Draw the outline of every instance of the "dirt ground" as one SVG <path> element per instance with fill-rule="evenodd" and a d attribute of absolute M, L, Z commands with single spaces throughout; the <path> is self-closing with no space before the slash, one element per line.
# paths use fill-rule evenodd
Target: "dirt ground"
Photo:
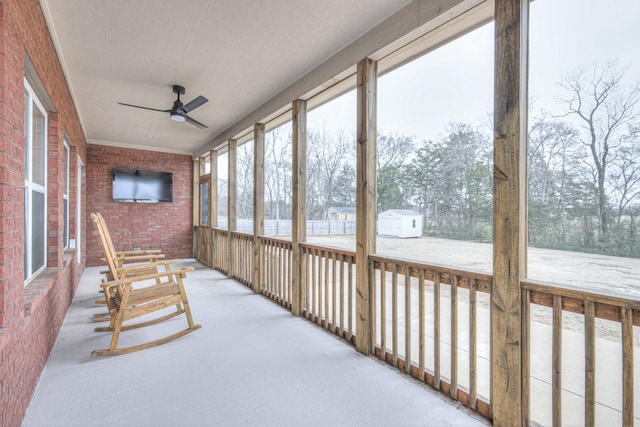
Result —
<path fill-rule="evenodd" d="M 640 258 L 626 258 L 547 249 L 528 248 L 528 278 L 608 293 L 628 297 L 640 297 Z M 492 274 L 493 244 L 428 237 L 404 239 L 387 237 L 377 237 L 377 253 L 381 255 L 478 271 Z M 314 236 L 306 239 L 311 243 L 343 248 L 355 251 L 355 236 Z"/>

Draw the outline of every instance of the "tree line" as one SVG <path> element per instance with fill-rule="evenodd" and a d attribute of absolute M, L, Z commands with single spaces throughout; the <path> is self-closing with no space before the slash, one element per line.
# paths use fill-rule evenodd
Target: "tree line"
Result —
<path fill-rule="evenodd" d="M 592 252 L 635 257 L 640 256 L 638 225 L 640 210 L 640 88 L 638 80 L 629 81 L 626 70 L 614 63 L 575 70 L 561 79 L 556 111 L 530 110 L 528 137 L 528 212 L 529 242 L 532 246 Z M 413 136 L 380 133 L 377 142 L 377 212 L 389 209 L 412 209 L 422 214 L 425 235 L 480 241 L 492 241 L 492 186 L 493 144 L 491 126 L 475 123 L 451 122 L 437 138 L 419 141 Z M 307 154 L 307 219 L 325 219 L 331 206 L 355 206 L 356 186 L 355 154 L 356 148 L 355 135 L 327 130 L 326 127 L 308 129 Z M 267 133 L 265 147 L 265 216 L 269 219 L 291 219 L 291 129 L 289 124 Z M 253 148 L 248 145 L 238 149 L 238 217 L 251 218 L 253 190 Z"/>

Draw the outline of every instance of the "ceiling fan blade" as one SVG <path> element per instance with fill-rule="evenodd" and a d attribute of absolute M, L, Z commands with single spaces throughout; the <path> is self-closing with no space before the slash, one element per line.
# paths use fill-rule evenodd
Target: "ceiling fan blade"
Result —
<path fill-rule="evenodd" d="M 185 116 L 185 121 L 201 129 L 205 129 L 209 127 L 205 125 L 190 117 L 186 115 Z"/>
<path fill-rule="evenodd" d="M 197 108 L 207 102 L 208 102 L 208 99 L 201 95 L 191 101 L 180 108 L 184 113 L 188 113 L 196 108 Z"/>
<path fill-rule="evenodd" d="M 152 108 L 134 105 L 130 104 L 122 103 L 118 102 L 118 104 L 126 106 L 143 109 L 154 111 L 163 112 L 169 112 L 172 110 L 163 110 Z"/>

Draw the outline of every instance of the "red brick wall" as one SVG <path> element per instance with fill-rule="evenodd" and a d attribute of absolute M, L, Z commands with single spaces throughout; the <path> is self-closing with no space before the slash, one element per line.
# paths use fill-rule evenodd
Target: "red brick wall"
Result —
<path fill-rule="evenodd" d="M 88 145 L 87 152 L 87 212 L 100 212 L 105 218 L 115 246 L 117 250 L 133 250 L 135 246 L 144 249 L 160 249 L 169 258 L 192 258 L 192 196 L 193 162 L 191 156 L 164 153 L 96 145 Z M 173 202 L 133 203 L 112 201 L 112 168 L 117 168 L 169 172 L 173 173 Z M 89 232 L 87 246 L 87 265 L 101 265 L 100 259 L 103 255 L 98 238 L 92 234 L 93 225 L 89 218 L 86 225 Z"/>
<path fill-rule="evenodd" d="M 67 311 L 84 266 L 75 262 L 75 254 L 63 252 L 62 205 L 62 141 L 65 133 L 69 135 L 73 153 L 86 160 L 86 142 L 65 79 L 41 11 L 38 0 L 0 0 L 0 425 L 4 427 L 19 426 L 39 377 Z M 29 59 L 41 84 L 41 88 L 51 102 L 48 132 L 48 158 L 47 259 L 49 267 L 25 287 L 24 280 L 24 100 L 25 56 Z M 75 179 L 75 157 L 71 162 L 72 183 Z M 75 207 L 75 195 L 72 194 L 72 207 Z M 72 221 L 76 213 L 73 208 Z"/>

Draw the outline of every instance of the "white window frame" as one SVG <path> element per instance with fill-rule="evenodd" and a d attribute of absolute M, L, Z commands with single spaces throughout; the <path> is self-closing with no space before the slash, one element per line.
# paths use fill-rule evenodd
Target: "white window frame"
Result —
<path fill-rule="evenodd" d="M 64 218 L 63 231 L 64 249 L 68 249 L 70 245 L 70 224 L 69 220 L 70 216 L 70 201 L 69 197 L 70 179 L 70 146 L 65 139 L 63 143 L 64 148 L 63 153 L 64 176 L 63 189 L 63 212 Z"/>
<path fill-rule="evenodd" d="M 25 253 L 24 260 L 25 264 L 24 271 L 26 284 L 34 277 L 47 267 L 47 211 L 48 207 L 47 198 L 47 157 L 48 140 L 47 136 L 48 130 L 48 117 L 47 112 L 34 90 L 25 77 L 24 81 L 25 105 L 25 163 L 28 167 L 25 171 L 25 225 L 25 240 L 24 245 Z M 33 268 L 32 245 L 33 230 L 31 226 L 33 213 L 33 194 L 37 192 L 44 195 L 44 213 L 43 241 L 44 261 L 42 265 L 32 272 Z M 44 179 L 44 183 L 40 184 L 33 182 L 33 125 L 32 120 L 34 107 L 38 109 L 44 118 L 44 148 L 45 153 L 42 172 Z"/>
<path fill-rule="evenodd" d="M 77 263 L 81 265 L 82 259 L 82 252 L 81 248 L 82 236 L 82 174 L 84 164 L 79 154 L 77 154 L 77 177 L 76 200 L 76 221 L 75 246 L 77 253 Z"/>

